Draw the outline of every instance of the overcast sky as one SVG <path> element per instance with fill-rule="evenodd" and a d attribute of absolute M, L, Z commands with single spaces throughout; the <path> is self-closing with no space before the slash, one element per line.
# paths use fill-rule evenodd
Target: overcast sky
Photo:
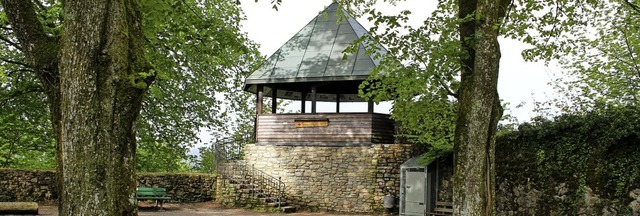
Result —
<path fill-rule="evenodd" d="M 260 45 L 260 50 L 263 55 L 269 56 L 274 52 L 317 15 L 321 11 L 333 1 L 329 0 L 284 0 L 278 11 L 272 10 L 270 0 L 261 0 L 257 3 L 253 0 L 241 0 L 241 6 L 248 19 L 242 22 L 242 31 L 247 32 L 249 38 Z M 523 60 L 520 53 L 527 46 L 516 41 L 505 39 L 500 39 L 502 55 L 498 89 L 501 99 L 511 104 L 508 108 L 513 115 L 517 116 L 520 121 L 525 121 L 536 114 L 532 112 L 534 98 L 538 101 L 546 101 L 548 97 L 553 97 L 551 88 L 547 85 L 551 78 L 551 70 L 545 67 L 543 63 L 530 63 Z M 377 9 L 390 14 L 394 14 L 402 10 L 410 10 L 412 14 L 409 21 L 409 25 L 418 25 L 423 22 L 425 17 L 430 15 L 437 1 L 414 0 L 409 0 L 399 3 L 396 7 L 386 4 L 378 4 Z M 362 111 L 366 110 L 366 104 L 351 106 L 345 104 L 341 106 L 341 111 Z M 390 104 L 381 104 L 376 106 L 376 112 L 388 112 Z M 367 30 L 373 24 L 364 19 L 357 19 Z M 299 103 L 295 103 L 290 109 L 299 109 Z M 520 103 L 526 103 L 521 108 L 515 108 Z M 323 106 L 319 105 L 318 110 L 323 112 Z M 333 109 L 333 105 L 325 106 Z"/>

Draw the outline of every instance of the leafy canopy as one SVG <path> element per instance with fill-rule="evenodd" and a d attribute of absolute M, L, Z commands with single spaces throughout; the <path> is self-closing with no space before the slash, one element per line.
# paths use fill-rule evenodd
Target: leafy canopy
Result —
<path fill-rule="evenodd" d="M 239 30 L 239 23 L 244 17 L 235 1 L 159 0 L 141 1 L 141 9 L 144 17 L 142 25 L 144 29 L 146 56 L 153 66 L 157 77 L 144 99 L 143 106 L 137 125 L 139 171 L 170 171 L 176 169 L 190 157 L 186 154 L 189 147 L 199 142 L 198 134 L 201 130 L 218 132 L 214 135 L 229 133 L 224 124 L 234 112 L 245 112 L 241 108 L 247 106 L 246 100 L 237 99 L 242 79 L 259 59 L 259 55 L 254 44 Z M 49 114 L 45 95 L 21 49 L 22 45 L 18 43 L 4 13 L 0 7 L 0 82 L 0 108 L 3 122 L 2 126 L 8 128 L 0 136 L 0 155 L 8 155 L 9 161 L 21 157 L 21 153 L 6 153 L 11 146 L 36 146 L 44 152 L 53 152 L 54 144 Z M 36 0 L 38 17 L 44 25 L 47 34 L 58 37 L 62 23 L 60 1 L 50 0 Z M 52 162 L 54 156 L 47 153 Z M 55 165 L 50 163 L 47 168 L 51 168 Z M 158 155 L 167 155 L 161 159 Z"/>

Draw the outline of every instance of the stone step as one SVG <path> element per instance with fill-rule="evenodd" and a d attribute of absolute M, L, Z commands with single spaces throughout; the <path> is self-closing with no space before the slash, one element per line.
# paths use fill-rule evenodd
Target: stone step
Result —
<path fill-rule="evenodd" d="M 249 180 L 242 178 L 229 178 L 230 183 L 242 184 L 246 184 L 250 183 L 250 180 Z"/>
<path fill-rule="evenodd" d="M 263 192 L 261 189 L 253 188 L 245 188 L 241 189 L 243 193 L 248 193 L 261 194 L 262 196 Z"/>
<path fill-rule="evenodd" d="M 289 206 L 289 204 L 283 200 L 273 196 L 278 194 L 270 194 L 262 190 L 262 185 L 258 182 L 252 181 L 252 176 L 248 173 L 243 173 L 242 175 L 232 174 L 230 173 L 223 176 L 228 180 L 229 184 L 235 188 L 237 188 L 236 195 L 245 199 L 252 199 L 261 203 L 263 203 L 258 205 L 268 208 L 274 208 L 280 210 L 285 213 L 297 212 L 297 208 L 293 206 Z"/>
<path fill-rule="evenodd" d="M 246 183 L 242 183 L 244 184 L 240 184 L 241 188 L 244 189 L 257 189 L 259 188 L 254 186 L 254 185 Z"/>
<path fill-rule="evenodd" d="M 273 207 L 282 206 L 280 207 L 286 206 L 289 204 L 285 202 L 270 202 L 266 204 L 269 205 L 267 206 Z"/>
<path fill-rule="evenodd" d="M 276 200 L 271 198 L 272 197 L 263 197 L 261 198 L 257 198 L 263 203 L 268 203 L 273 202 Z"/>
<path fill-rule="evenodd" d="M 283 206 L 285 207 L 281 207 L 282 211 L 285 213 L 292 213 L 296 212 L 296 207 L 292 206 Z"/>

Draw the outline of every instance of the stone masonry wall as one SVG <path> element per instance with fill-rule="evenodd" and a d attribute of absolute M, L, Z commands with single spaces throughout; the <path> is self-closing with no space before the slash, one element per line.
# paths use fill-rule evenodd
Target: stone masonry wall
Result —
<path fill-rule="evenodd" d="M 55 184 L 55 172 L 51 171 L 35 170 L 0 169 L 0 202 L 19 202 L 23 201 L 44 202 L 50 203 L 57 199 L 57 196 Z"/>
<path fill-rule="evenodd" d="M 0 202 L 29 201 L 50 203 L 55 201 L 57 197 L 54 180 L 55 175 L 55 171 L 34 170 L 0 169 Z M 180 202 L 184 203 L 209 201 L 214 199 L 216 176 L 205 174 L 160 174 L 142 173 L 138 175 L 138 186 L 155 187 L 166 187 L 168 195 L 172 197 L 171 202 Z"/>
<path fill-rule="evenodd" d="M 402 144 L 378 144 L 362 146 L 329 147 L 311 146 L 281 146 L 246 144 L 245 149 L 245 162 L 276 177 L 281 177 L 286 186 L 286 195 L 289 202 L 298 207 L 311 210 L 323 210 L 345 212 L 381 212 L 383 196 L 389 194 L 397 197 L 399 193 L 399 166 L 416 153 L 412 145 Z"/>
<path fill-rule="evenodd" d="M 169 202 L 189 203 L 210 201 L 215 198 L 216 182 L 216 176 L 207 174 L 164 174 L 160 173 L 156 174 L 152 173 L 145 173 L 143 174 L 138 174 L 138 181 L 137 179 L 138 186 L 151 187 L 163 187 L 167 189 L 167 194 L 173 198 Z"/>

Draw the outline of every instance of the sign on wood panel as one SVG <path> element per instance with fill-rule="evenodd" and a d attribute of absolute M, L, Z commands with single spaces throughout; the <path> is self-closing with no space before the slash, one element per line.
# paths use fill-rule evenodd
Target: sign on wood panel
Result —
<path fill-rule="evenodd" d="M 329 123 L 329 120 L 327 119 L 297 119 L 293 121 L 296 123 L 295 124 L 295 128 L 301 128 L 320 127 L 328 127 Z"/>

